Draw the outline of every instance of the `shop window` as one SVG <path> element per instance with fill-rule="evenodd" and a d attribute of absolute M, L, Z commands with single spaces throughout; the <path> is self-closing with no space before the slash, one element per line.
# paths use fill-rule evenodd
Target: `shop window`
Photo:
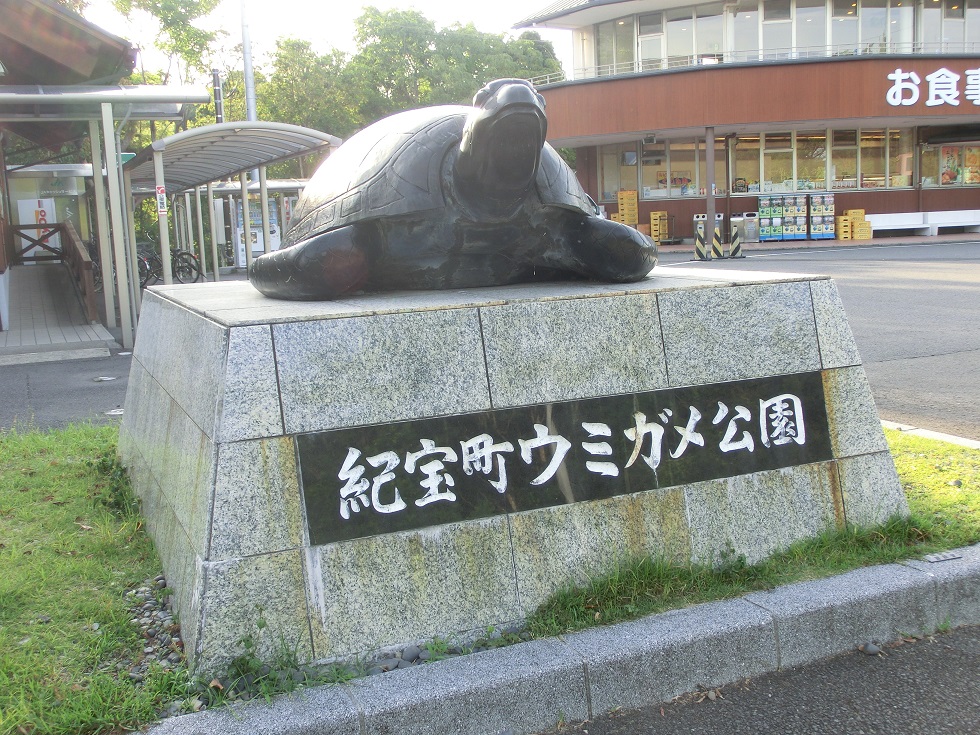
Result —
<path fill-rule="evenodd" d="M 795 47 L 798 55 L 805 56 L 824 55 L 827 40 L 826 25 L 826 4 L 824 0 L 797 0 L 795 21 L 796 29 Z"/>
<path fill-rule="evenodd" d="M 860 40 L 862 53 L 885 53 L 887 49 L 888 19 L 888 0 L 861 0 L 860 25 L 861 36 Z"/>
<path fill-rule="evenodd" d="M 672 66 L 679 65 L 686 66 L 692 63 L 694 52 L 694 37 L 693 33 L 694 27 L 693 16 L 690 9 L 676 9 L 665 11 L 665 18 L 668 65 Z"/>
<path fill-rule="evenodd" d="M 641 169 L 641 199 L 655 199 L 666 198 L 669 194 L 669 186 L 667 148 L 665 143 L 646 143 L 642 143 Z"/>
<path fill-rule="evenodd" d="M 596 26 L 596 62 L 598 69 L 598 74 L 602 75 L 613 73 L 615 62 L 615 38 L 614 23 L 611 21 Z"/>
<path fill-rule="evenodd" d="M 920 13 L 920 21 L 919 42 L 923 53 L 934 53 L 942 50 L 942 5 L 941 0 L 924 0 Z"/>
<path fill-rule="evenodd" d="M 857 187 L 857 132 L 853 130 L 834 130 L 832 134 L 832 139 L 830 172 L 831 188 L 836 189 L 853 189 Z"/>
<path fill-rule="evenodd" d="M 960 51 L 965 39 L 965 0 L 943 0 L 943 40 L 946 45 L 944 50 L 953 52 Z"/>
<path fill-rule="evenodd" d="M 980 184 L 980 145 L 966 145 L 963 150 L 963 182 L 966 184 Z"/>
<path fill-rule="evenodd" d="M 705 63 L 717 62 L 723 59 L 724 41 L 724 6 L 720 4 L 698 6 L 695 29 L 696 49 L 700 62 Z"/>
<path fill-rule="evenodd" d="M 912 187 L 913 178 L 914 144 L 913 132 L 910 128 L 902 130 L 890 130 L 888 134 L 888 170 L 889 186 L 894 187 Z"/>
<path fill-rule="evenodd" d="M 940 151 L 938 146 L 924 146 L 921 151 L 920 156 L 920 170 L 921 182 L 923 187 L 935 187 L 939 185 L 939 155 Z"/>
<path fill-rule="evenodd" d="M 892 53 L 909 53 L 914 51 L 914 8 L 912 0 L 892 0 L 889 12 L 889 48 Z"/>
<path fill-rule="evenodd" d="M 858 39 L 858 0 L 833 0 L 833 16 L 831 26 L 831 42 L 834 55 L 844 55 L 857 53 L 859 48 Z"/>
<path fill-rule="evenodd" d="M 791 17 L 791 0 L 763 0 L 764 22 L 778 21 L 788 21 Z"/>
<path fill-rule="evenodd" d="M 735 141 L 734 164 L 732 187 L 733 193 L 755 193 L 760 191 L 760 138 L 756 136 L 739 136 Z"/>
<path fill-rule="evenodd" d="M 632 71 L 635 61 L 635 48 L 636 50 L 634 23 L 633 17 L 628 17 L 615 20 L 616 54 L 616 66 L 618 71 Z"/>
<path fill-rule="evenodd" d="M 668 173 L 669 177 L 670 193 L 671 197 L 695 196 L 699 193 L 696 178 L 698 168 L 697 161 L 697 149 L 694 142 L 676 141 L 671 141 L 669 147 L 670 164 Z"/>
<path fill-rule="evenodd" d="M 791 0 L 763 0 L 763 31 L 762 45 L 764 58 L 773 59 L 790 57 L 792 50 Z"/>
<path fill-rule="evenodd" d="M 945 145 L 940 148 L 939 172 L 940 174 L 940 184 L 943 186 L 951 186 L 963 183 L 962 146 Z"/>
<path fill-rule="evenodd" d="M 639 16 L 638 21 L 640 60 L 640 70 L 660 69 L 663 63 L 663 14 L 658 12 Z"/>
<path fill-rule="evenodd" d="M 596 54 L 597 74 L 602 75 L 630 72 L 634 70 L 635 52 L 634 18 L 630 16 L 596 25 Z"/>
<path fill-rule="evenodd" d="M 734 7 L 733 28 L 733 46 L 736 61 L 741 61 L 758 58 L 759 42 L 759 7 L 758 0 L 742 0 Z M 976 0 L 979 4 L 980 0 Z"/>
<path fill-rule="evenodd" d="M 826 186 L 827 140 L 825 131 L 801 131 L 796 134 L 796 167 L 797 191 L 814 190 L 824 190 Z"/>
<path fill-rule="evenodd" d="M 723 138 L 715 138 L 714 163 L 714 176 L 713 181 L 715 188 L 715 194 L 719 196 L 725 195 L 727 191 L 726 174 L 727 170 L 726 161 L 727 156 L 725 143 Z M 699 193 L 705 194 L 708 184 L 707 169 L 706 140 L 698 140 L 699 164 L 698 171 Z"/>
<path fill-rule="evenodd" d="M 793 162 L 792 133 L 788 132 L 764 133 L 763 140 L 763 192 L 790 192 L 795 190 Z"/>
<path fill-rule="evenodd" d="M 642 36 L 646 35 L 663 34 L 663 14 L 659 12 L 639 16 L 638 22 L 639 30 L 639 34 Z"/>
<path fill-rule="evenodd" d="M 860 137 L 860 188 L 886 188 L 886 139 L 884 130 L 862 130 Z"/>
<path fill-rule="evenodd" d="M 966 27 L 965 36 L 966 46 L 965 51 L 975 53 L 980 51 L 980 0 L 967 0 L 965 13 L 966 21 Z"/>
<path fill-rule="evenodd" d="M 602 146 L 599 150 L 599 178 L 602 201 L 615 201 L 620 190 L 636 190 L 638 180 L 637 173 L 638 167 L 637 148 L 634 143 Z"/>

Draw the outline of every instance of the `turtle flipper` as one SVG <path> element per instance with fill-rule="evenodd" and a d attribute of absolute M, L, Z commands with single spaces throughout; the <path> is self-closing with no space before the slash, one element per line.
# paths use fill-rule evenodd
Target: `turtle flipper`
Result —
<path fill-rule="evenodd" d="M 368 279 L 371 259 L 367 249 L 361 245 L 362 236 L 357 225 L 348 225 L 316 236 L 271 253 L 264 254 L 253 261 L 249 274 L 250 282 L 264 295 L 274 298 L 297 300 L 319 300 L 334 299 L 361 288 Z"/>
<path fill-rule="evenodd" d="M 619 282 L 631 282 L 641 280 L 656 266 L 658 259 L 658 249 L 655 242 L 632 227 L 599 217 L 585 217 L 577 227 L 572 227 L 564 245 L 571 251 L 572 258 L 579 263 L 581 273 L 592 279 Z"/>

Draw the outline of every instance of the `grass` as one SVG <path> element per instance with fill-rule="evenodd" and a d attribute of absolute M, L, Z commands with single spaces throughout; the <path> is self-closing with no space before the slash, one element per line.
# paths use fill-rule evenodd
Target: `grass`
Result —
<path fill-rule="evenodd" d="M 160 563 L 143 529 L 125 474 L 115 461 L 116 428 L 82 425 L 51 432 L 13 430 L 0 437 L 0 735 L 36 735 L 118 733 L 155 720 L 158 712 L 175 699 L 214 705 L 233 698 L 237 679 L 247 679 L 254 695 L 265 696 L 303 684 L 350 678 L 352 670 L 342 667 L 332 674 L 300 666 L 286 651 L 282 661 L 262 662 L 249 652 L 235 661 L 221 688 L 190 680 L 185 669 L 152 668 L 141 684 L 128 679 L 126 664 L 140 660 L 143 644 L 126 608 L 125 591 L 160 573 Z M 532 615 L 527 626 L 534 636 L 546 636 L 802 580 L 827 576 L 857 567 L 894 561 L 980 541 L 980 452 L 892 432 L 886 432 L 913 516 L 871 530 L 843 529 L 799 544 L 754 567 L 732 556 L 717 568 L 679 566 L 649 558 L 637 560 L 586 586 L 560 592 Z M 486 647 L 515 642 L 519 636 L 488 631 Z M 433 661 L 448 654 L 448 642 L 430 644 Z"/>
<path fill-rule="evenodd" d="M 886 435 L 910 509 L 910 518 L 896 518 L 877 528 L 841 528 L 798 543 L 760 563 L 748 566 L 743 559 L 729 556 L 717 567 L 682 565 L 649 557 L 628 561 L 608 575 L 591 580 L 587 585 L 566 588 L 551 596 L 528 620 L 528 629 L 536 636 L 551 636 L 600 624 L 607 624 L 703 602 L 731 598 L 785 584 L 830 576 L 860 567 L 888 563 L 980 542 L 980 451 L 886 430 Z"/>
<path fill-rule="evenodd" d="M 125 589 L 159 572 L 159 561 L 135 511 L 125 477 L 114 461 L 116 432 L 115 427 L 73 426 L 58 432 L 12 431 L 0 435 L 0 593 L 0 733 L 97 733 L 155 718 L 157 704 L 169 697 L 181 674 L 154 670 L 141 688 L 122 681 L 116 665 L 139 658 L 143 646 L 125 606 Z"/>

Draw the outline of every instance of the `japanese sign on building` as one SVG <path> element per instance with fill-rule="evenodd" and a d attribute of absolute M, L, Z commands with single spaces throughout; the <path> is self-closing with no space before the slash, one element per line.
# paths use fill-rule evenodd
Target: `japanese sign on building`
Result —
<path fill-rule="evenodd" d="M 296 440 L 312 545 L 571 503 L 826 460 L 832 458 L 820 373 L 802 374 L 534 406 L 301 435 Z"/>
<path fill-rule="evenodd" d="M 922 77 L 915 71 L 908 71 L 898 68 L 886 76 L 892 83 L 886 93 L 886 102 L 892 106 L 912 106 L 923 100 L 926 106 L 931 107 L 944 105 L 959 106 L 962 101 L 980 106 L 980 68 L 966 70 L 963 76 L 944 67 Z"/>

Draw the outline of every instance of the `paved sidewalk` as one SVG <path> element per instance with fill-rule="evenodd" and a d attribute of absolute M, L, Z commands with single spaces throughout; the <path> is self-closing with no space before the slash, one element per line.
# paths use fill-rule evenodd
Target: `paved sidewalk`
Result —
<path fill-rule="evenodd" d="M 177 717 L 150 729 L 150 735 L 359 735 L 369 733 L 400 733 L 443 735 L 514 735 L 548 729 L 560 722 L 583 721 L 620 708 L 635 708 L 669 702 L 673 697 L 815 662 L 871 642 L 881 645 L 911 634 L 928 634 L 949 627 L 980 624 L 980 545 L 959 549 L 960 558 L 937 562 L 913 561 L 861 569 L 824 580 L 799 583 L 726 601 L 710 603 L 550 639 L 539 640 L 361 679 L 342 685 L 310 688 L 291 695 Z"/>

